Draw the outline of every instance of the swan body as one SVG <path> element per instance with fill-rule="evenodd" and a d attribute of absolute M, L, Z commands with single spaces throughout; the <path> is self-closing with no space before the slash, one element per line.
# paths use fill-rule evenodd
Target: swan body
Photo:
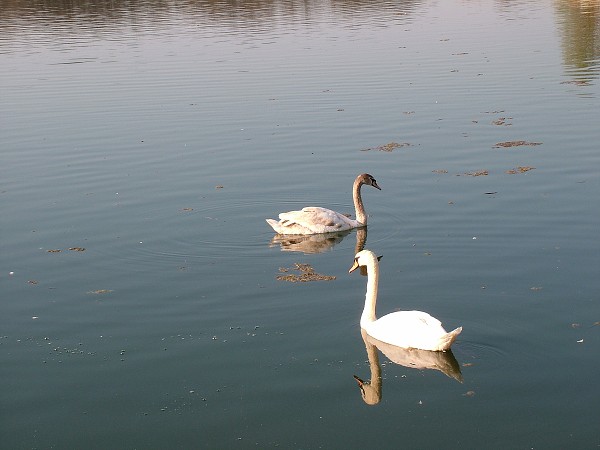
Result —
<path fill-rule="evenodd" d="M 364 250 L 356 254 L 353 266 L 349 269 L 349 273 L 361 266 L 367 266 L 368 278 L 365 305 L 360 321 L 360 326 L 366 331 L 368 335 L 382 342 L 400 347 L 434 351 L 444 351 L 449 350 L 456 337 L 463 331 L 461 326 L 449 332 L 446 331 L 439 320 L 422 311 L 399 311 L 391 313 L 377 319 L 375 312 L 377 297 L 379 269 L 378 259 L 372 251 Z"/>
<path fill-rule="evenodd" d="M 371 175 L 365 173 L 358 176 L 355 180 L 353 186 L 353 200 L 355 209 L 356 219 L 352 219 L 340 213 L 326 208 L 318 207 L 306 207 L 298 211 L 290 211 L 279 214 L 279 221 L 272 219 L 266 219 L 270 226 L 279 234 L 295 235 L 304 235 L 337 232 L 365 226 L 367 225 L 367 215 L 364 208 L 361 195 L 361 188 L 364 184 L 369 185 L 381 190 L 376 181 Z"/>

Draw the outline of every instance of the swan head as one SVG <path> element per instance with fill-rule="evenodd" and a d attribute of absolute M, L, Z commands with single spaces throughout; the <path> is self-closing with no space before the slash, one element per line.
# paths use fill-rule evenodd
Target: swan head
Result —
<path fill-rule="evenodd" d="M 354 262 L 350 269 L 349 268 L 349 273 L 353 272 L 353 271 L 362 266 L 377 265 L 378 261 L 381 260 L 382 256 L 376 256 L 372 251 L 368 250 L 362 250 L 355 255 Z"/>
<path fill-rule="evenodd" d="M 375 405 L 379 403 L 381 399 L 381 382 L 379 378 L 379 383 L 372 384 L 371 381 L 365 381 L 358 377 L 359 376 L 354 375 L 354 378 L 357 382 L 364 402 L 369 405 Z"/>
<path fill-rule="evenodd" d="M 365 173 L 359 175 L 356 180 L 359 184 L 360 185 L 364 184 L 369 185 L 376 188 L 376 189 L 380 190 L 382 189 L 378 186 L 377 182 L 373 176 L 369 174 Z"/>

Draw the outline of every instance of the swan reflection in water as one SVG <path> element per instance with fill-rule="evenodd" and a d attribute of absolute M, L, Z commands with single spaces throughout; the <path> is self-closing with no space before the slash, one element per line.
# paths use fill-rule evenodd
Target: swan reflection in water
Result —
<path fill-rule="evenodd" d="M 361 334 L 366 348 L 370 369 L 370 380 L 365 381 L 354 374 L 354 377 L 358 384 L 364 402 L 370 405 L 374 405 L 379 403 L 382 397 L 382 386 L 381 367 L 379 363 L 378 350 L 392 362 L 399 365 L 409 368 L 422 370 L 427 369 L 438 370 L 457 381 L 462 383 L 463 379 L 458 361 L 455 358 L 451 350 L 444 352 L 402 348 L 378 341 L 367 334 L 364 329 L 361 329 Z"/>
<path fill-rule="evenodd" d="M 301 252 L 305 254 L 312 254 L 321 253 L 332 250 L 334 246 L 340 243 L 346 236 L 355 230 L 346 230 L 338 232 L 307 235 L 286 235 L 276 234 L 269 243 L 269 247 L 275 247 L 279 245 L 282 251 L 287 252 Z M 367 231 L 366 227 L 356 229 L 356 237 L 355 254 L 364 248 L 367 237 Z"/>
<path fill-rule="evenodd" d="M 273 237 L 269 243 L 269 247 L 276 247 L 278 244 L 283 252 L 301 252 L 305 254 L 312 254 L 321 253 L 332 250 L 334 246 L 341 242 L 352 230 L 348 230 L 340 232 L 306 235 L 282 235 L 278 234 Z"/>

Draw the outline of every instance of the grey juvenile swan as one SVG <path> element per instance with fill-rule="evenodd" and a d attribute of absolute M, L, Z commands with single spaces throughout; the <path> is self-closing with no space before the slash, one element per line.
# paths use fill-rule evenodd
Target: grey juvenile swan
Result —
<path fill-rule="evenodd" d="M 353 197 L 356 219 L 351 219 L 340 213 L 321 207 L 306 207 L 299 211 L 291 211 L 279 214 L 279 221 L 272 219 L 266 219 L 270 226 L 279 234 L 298 235 L 304 235 L 325 233 L 342 231 L 365 226 L 367 225 L 367 215 L 364 208 L 361 196 L 361 189 L 362 185 L 369 185 L 381 190 L 373 176 L 369 174 L 363 173 L 356 178 L 353 185 Z"/>

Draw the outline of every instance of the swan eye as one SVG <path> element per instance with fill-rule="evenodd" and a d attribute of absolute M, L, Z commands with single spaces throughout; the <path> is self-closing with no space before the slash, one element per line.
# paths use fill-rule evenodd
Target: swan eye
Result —
<path fill-rule="evenodd" d="M 378 186 L 376 179 L 372 176 L 370 176 L 369 183 L 370 181 L 370 185 L 380 190 L 382 189 Z"/>

